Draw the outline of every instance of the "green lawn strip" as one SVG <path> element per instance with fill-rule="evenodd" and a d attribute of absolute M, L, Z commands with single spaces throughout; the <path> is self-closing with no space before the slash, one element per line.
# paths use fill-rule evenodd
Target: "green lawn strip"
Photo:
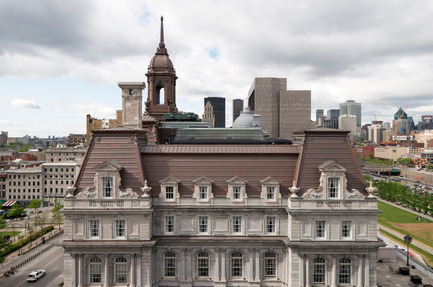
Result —
<path fill-rule="evenodd" d="M 393 166 L 395 164 L 389 161 L 386 161 L 377 159 L 363 158 L 360 159 L 365 162 L 369 162 L 385 165 L 389 166 Z"/>
<path fill-rule="evenodd" d="M 389 204 L 379 201 L 378 202 L 378 207 L 382 212 L 382 214 L 378 215 L 378 219 L 382 219 L 386 220 L 390 222 L 399 223 L 432 223 L 433 221 L 430 220 L 424 217 L 423 216 L 421 220 L 420 221 L 415 218 L 418 216 L 412 213 L 401 209 Z"/>
<path fill-rule="evenodd" d="M 408 231 L 402 229 L 394 226 L 393 223 L 410 223 L 414 224 L 421 223 L 432 223 L 432 221 L 427 219 L 423 217 L 420 221 L 415 219 L 416 215 L 401 209 L 385 203 L 379 201 L 378 204 L 379 209 L 382 211 L 382 214 L 378 215 L 378 223 L 384 226 L 394 230 L 404 235 L 408 234 Z M 410 234 L 414 239 L 430 247 L 433 247 L 433 240 L 431 239 L 431 235 L 427 230 L 424 238 L 414 234 Z"/>
<path fill-rule="evenodd" d="M 413 250 L 418 253 L 422 256 L 427 265 L 432 266 L 433 264 L 433 255 L 413 245 L 410 245 L 410 250 Z M 406 247 L 407 246 L 405 242 L 401 239 L 379 228 L 381 234 L 385 235 L 400 243 L 404 246 Z"/>

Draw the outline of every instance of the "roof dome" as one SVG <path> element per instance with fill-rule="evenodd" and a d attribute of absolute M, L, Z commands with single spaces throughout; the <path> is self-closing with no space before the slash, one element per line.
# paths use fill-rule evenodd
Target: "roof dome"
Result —
<path fill-rule="evenodd" d="M 250 108 L 245 108 L 245 109 L 233 123 L 232 127 L 235 128 L 246 128 L 257 127 L 261 127 L 260 115 L 256 114 L 255 114 L 248 109 Z"/>
<path fill-rule="evenodd" d="M 165 73 L 163 72 L 175 73 L 174 67 L 172 62 L 170 59 L 165 46 L 164 39 L 163 22 L 163 18 L 161 15 L 161 24 L 160 37 L 160 41 L 159 45 L 155 54 L 151 60 L 148 68 L 148 72 L 160 72 Z"/>

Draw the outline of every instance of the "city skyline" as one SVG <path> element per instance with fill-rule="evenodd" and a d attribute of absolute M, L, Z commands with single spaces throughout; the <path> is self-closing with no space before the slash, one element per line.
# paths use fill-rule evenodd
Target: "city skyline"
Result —
<path fill-rule="evenodd" d="M 246 99 L 249 87 L 255 77 L 280 77 L 288 79 L 287 90 L 311 90 L 311 120 L 315 119 L 316 108 L 331 109 L 350 99 L 362 104 L 363 124 L 371 122 L 376 112 L 378 120 L 390 122 L 398 108 L 408 106 L 405 112 L 419 122 L 422 114 L 433 114 L 433 88 L 430 83 L 433 41 L 424 28 L 432 25 L 433 4 L 426 1 L 414 3 L 407 1 L 396 3 L 390 1 L 345 3 L 329 1 L 299 3 L 295 1 L 269 2 L 259 1 L 239 2 L 229 6 L 210 1 L 186 2 L 181 7 L 168 1 L 136 1 L 125 3 L 75 1 L 67 4 L 48 1 L 34 1 L 23 5 L 17 1 L 0 3 L 1 59 L 0 76 L 0 130 L 8 131 L 10 138 L 27 135 L 42 137 L 66 135 L 70 133 L 85 133 L 86 113 L 98 118 L 115 118 L 115 111 L 121 108 L 121 92 L 116 83 L 123 81 L 146 81 L 147 66 L 158 45 L 160 16 L 164 14 L 165 42 L 179 78 L 177 84 L 178 110 L 201 115 L 203 98 L 208 97 L 223 97 L 227 98 L 226 125 L 231 126 L 233 99 Z"/>

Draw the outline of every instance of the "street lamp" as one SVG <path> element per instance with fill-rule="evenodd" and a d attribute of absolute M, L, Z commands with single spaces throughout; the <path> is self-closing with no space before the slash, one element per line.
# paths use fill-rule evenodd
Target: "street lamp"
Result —
<path fill-rule="evenodd" d="M 412 240 L 412 239 L 413 238 L 408 235 L 407 234 L 404 238 L 404 241 L 407 245 L 407 266 L 409 266 L 409 250 L 410 244 Z"/>

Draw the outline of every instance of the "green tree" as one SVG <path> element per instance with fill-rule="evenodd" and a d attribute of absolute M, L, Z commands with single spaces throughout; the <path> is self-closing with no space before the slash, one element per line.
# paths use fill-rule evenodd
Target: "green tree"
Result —
<path fill-rule="evenodd" d="M 35 227 L 35 231 L 37 228 L 38 225 L 41 231 L 42 230 L 45 224 L 46 226 L 47 222 L 47 214 L 45 213 L 40 213 L 33 217 L 33 224 Z"/>
<path fill-rule="evenodd" d="M 9 211 L 8 215 L 9 219 L 11 217 L 17 217 L 24 213 L 24 208 L 20 206 L 17 204 L 15 204 Z"/>
<path fill-rule="evenodd" d="M 406 166 L 411 165 L 415 164 L 414 163 L 412 159 L 408 158 L 400 158 L 399 160 L 398 158 L 398 163 Z"/>
<path fill-rule="evenodd" d="M 37 213 L 37 210 L 40 206 L 41 208 L 41 202 L 37 199 L 33 199 L 30 203 L 28 207 L 31 208 L 35 209 L 35 213 Z"/>
<path fill-rule="evenodd" d="M 63 208 L 64 207 L 62 203 L 56 202 L 53 209 L 51 210 L 53 223 L 58 225 L 59 230 L 61 229 L 61 225 L 63 222 L 63 214 L 61 211 Z"/>

